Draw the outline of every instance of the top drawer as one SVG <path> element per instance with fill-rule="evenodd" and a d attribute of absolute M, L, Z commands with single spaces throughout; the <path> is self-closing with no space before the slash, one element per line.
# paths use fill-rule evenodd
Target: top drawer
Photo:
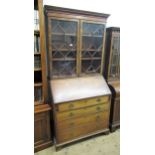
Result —
<path fill-rule="evenodd" d="M 70 102 L 64 103 L 59 104 L 55 105 L 56 109 L 56 111 L 66 111 L 75 109 L 80 108 L 81 108 L 94 105 L 107 102 L 109 101 L 109 96 L 101 96 L 103 97 L 98 97 L 89 99 L 85 99 L 77 101 Z"/>

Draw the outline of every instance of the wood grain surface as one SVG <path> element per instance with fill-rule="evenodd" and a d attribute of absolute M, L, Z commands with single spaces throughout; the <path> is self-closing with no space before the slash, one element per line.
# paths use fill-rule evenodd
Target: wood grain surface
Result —
<path fill-rule="evenodd" d="M 54 104 L 58 103 L 65 102 L 82 99 L 94 97 L 98 96 L 102 96 L 111 94 L 110 90 L 106 83 L 104 79 L 101 75 L 97 75 L 95 76 L 86 77 L 82 77 L 63 79 L 51 80 L 50 83 L 53 99 Z"/>

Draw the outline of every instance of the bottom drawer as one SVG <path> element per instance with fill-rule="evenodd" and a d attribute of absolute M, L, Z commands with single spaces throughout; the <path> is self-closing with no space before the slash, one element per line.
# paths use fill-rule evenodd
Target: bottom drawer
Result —
<path fill-rule="evenodd" d="M 105 120 L 103 124 L 103 121 L 92 122 L 88 124 L 80 126 L 76 128 L 72 128 L 67 130 L 68 131 L 62 132 L 57 133 L 57 143 L 60 143 L 75 139 L 76 138 L 78 138 L 94 132 L 96 132 L 100 130 L 104 130 L 104 129 L 108 128 L 108 120 L 106 120 L 106 122 Z"/>

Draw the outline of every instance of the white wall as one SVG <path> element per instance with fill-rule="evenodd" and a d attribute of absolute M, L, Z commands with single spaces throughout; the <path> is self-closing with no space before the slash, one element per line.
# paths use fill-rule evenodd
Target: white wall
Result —
<path fill-rule="evenodd" d="M 44 1 L 44 5 L 49 5 L 61 7 L 76 9 L 90 11 L 98 12 L 103 13 L 110 14 L 110 16 L 107 21 L 107 27 L 112 26 L 116 26 L 120 27 L 120 10 L 118 9 L 120 6 L 119 0 L 115 1 L 117 0 L 42 0 Z"/>

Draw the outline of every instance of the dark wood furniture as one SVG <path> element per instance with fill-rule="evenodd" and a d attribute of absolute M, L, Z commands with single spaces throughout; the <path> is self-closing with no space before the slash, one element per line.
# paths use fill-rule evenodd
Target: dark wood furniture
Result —
<path fill-rule="evenodd" d="M 51 96 L 51 102 L 53 106 L 55 127 L 56 148 L 66 144 L 94 134 L 105 132 L 109 131 L 109 111 L 111 99 L 110 95 L 110 91 L 103 77 L 104 49 L 106 29 L 105 28 L 107 19 L 109 15 L 107 14 L 84 11 L 50 6 L 45 6 L 46 32 L 47 49 L 48 71 L 48 77 L 49 89 Z"/>
<path fill-rule="evenodd" d="M 112 100 L 111 107 L 110 122 L 110 126 L 111 132 L 120 126 L 120 28 L 115 27 L 111 27 L 106 29 L 106 44 L 105 57 L 104 76 L 106 79 L 112 92 Z"/>
<path fill-rule="evenodd" d="M 104 79 L 101 75 L 95 75 L 97 76 L 92 76 L 72 78 L 60 79 L 55 79 L 50 81 L 51 91 L 53 99 L 53 107 L 54 113 L 56 144 L 56 149 L 68 143 L 82 139 L 96 134 L 108 132 L 109 130 L 109 117 L 110 111 L 111 93 L 109 88 Z"/>
<path fill-rule="evenodd" d="M 38 10 L 38 14 L 39 20 L 37 19 L 34 20 L 38 20 L 34 22 L 39 22 L 39 23 L 37 27 L 38 29 L 36 30 L 35 28 L 34 33 L 34 41 L 36 44 L 36 39 L 38 39 L 38 45 L 36 49 L 34 47 L 34 150 L 35 152 L 43 149 L 51 145 L 52 143 L 51 135 L 50 120 L 50 114 L 51 108 L 47 103 L 47 79 L 46 74 L 45 47 L 45 40 L 44 23 L 43 4 L 42 0 L 34 0 L 34 10 Z"/>

